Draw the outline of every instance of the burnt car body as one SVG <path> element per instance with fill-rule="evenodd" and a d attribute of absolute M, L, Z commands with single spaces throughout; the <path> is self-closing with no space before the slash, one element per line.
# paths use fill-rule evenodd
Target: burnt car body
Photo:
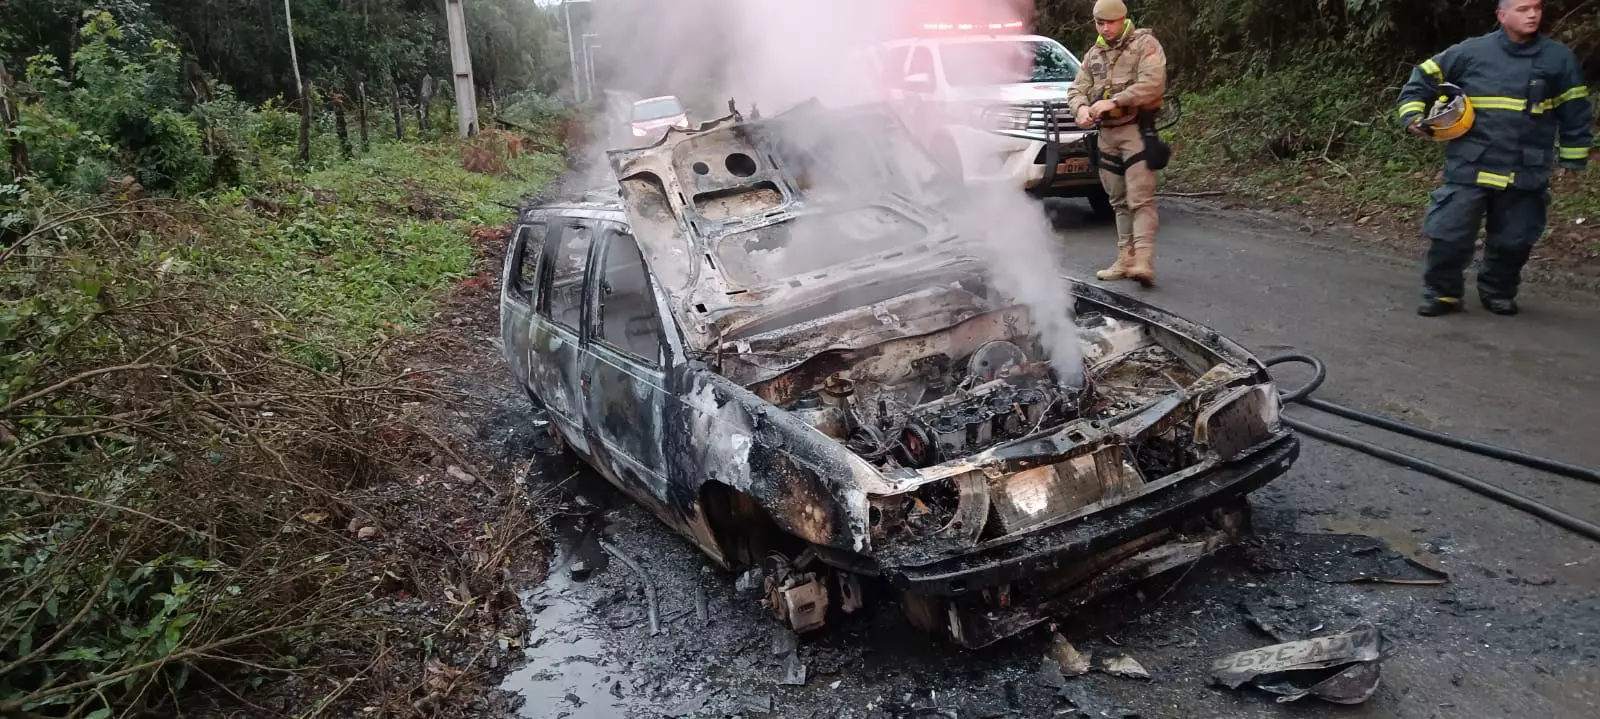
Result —
<path fill-rule="evenodd" d="M 736 115 L 686 131 L 674 129 L 652 147 L 610 152 L 616 186 L 522 210 L 503 267 L 501 315 L 505 359 L 565 444 L 585 462 L 729 570 L 760 565 L 773 611 L 801 631 L 821 625 L 830 607 L 860 608 L 863 577 L 896 591 L 914 624 L 972 648 L 1008 636 L 1110 589 L 1194 561 L 1242 530 L 1245 495 L 1287 470 L 1298 455 L 1299 441 L 1279 420 L 1279 397 L 1264 366 L 1242 347 L 1209 329 L 1123 295 L 1071 279 L 1083 371 L 1064 378 L 1046 358 L 1028 308 L 1007 296 L 919 188 L 937 185 L 937 169 L 894 132 L 893 116 L 864 109 L 836 113 L 812 107 L 749 123 Z M 857 128 L 878 121 L 890 152 L 873 154 L 817 142 L 834 122 Z M 816 238 L 850 236 L 845 248 Z"/>

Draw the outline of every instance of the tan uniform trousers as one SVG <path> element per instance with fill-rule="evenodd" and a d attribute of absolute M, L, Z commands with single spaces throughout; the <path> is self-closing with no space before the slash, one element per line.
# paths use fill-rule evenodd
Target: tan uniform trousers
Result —
<path fill-rule="evenodd" d="M 1118 168 L 1126 159 L 1144 151 L 1145 145 L 1136 122 L 1123 125 L 1101 128 L 1098 137 L 1098 146 L 1101 157 L 1100 177 L 1107 192 L 1114 211 L 1120 245 L 1131 242 L 1136 246 L 1153 246 L 1159 222 L 1155 198 L 1157 180 L 1156 173 L 1141 159 L 1130 167 L 1124 168 L 1120 174 L 1107 170 L 1107 164 Z"/>

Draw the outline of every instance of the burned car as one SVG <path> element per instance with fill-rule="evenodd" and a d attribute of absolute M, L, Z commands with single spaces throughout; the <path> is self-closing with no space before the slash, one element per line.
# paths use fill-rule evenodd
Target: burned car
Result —
<path fill-rule="evenodd" d="M 855 611 L 874 587 L 894 592 L 915 625 L 971 648 L 1009 636 L 1114 588 L 1194 561 L 1226 543 L 1246 526 L 1246 495 L 1287 470 L 1298 455 L 1298 438 L 1279 421 L 1280 399 L 1264 366 L 1241 346 L 1205 327 L 1101 287 L 1070 280 L 1082 365 L 1064 373 L 1048 359 L 1032 309 L 1007 294 L 921 188 L 929 167 L 885 111 L 807 107 L 749 122 L 736 114 L 689 130 L 672 129 L 654 146 L 609 152 L 615 185 L 522 210 L 505 259 L 501 308 L 504 357 L 568 449 L 730 571 L 759 568 L 771 610 L 801 632 L 822 625 L 831 610 Z M 818 142 L 833 124 L 872 131 L 881 154 Z"/>

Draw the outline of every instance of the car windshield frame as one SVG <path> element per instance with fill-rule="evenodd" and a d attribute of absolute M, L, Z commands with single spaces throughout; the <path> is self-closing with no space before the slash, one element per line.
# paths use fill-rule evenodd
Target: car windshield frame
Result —
<path fill-rule="evenodd" d="M 638 102 L 633 105 L 630 114 L 631 122 L 644 122 L 658 120 L 673 117 L 684 114 L 684 109 L 677 97 L 662 97 Z M 662 107 L 669 108 L 670 111 L 652 114 L 647 114 L 647 108 Z"/>
<path fill-rule="evenodd" d="M 1080 63 L 1063 45 L 1047 39 L 1019 38 L 997 38 L 976 41 L 944 44 L 940 48 L 940 60 L 947 84 L 953 87 L 977 87 L 997 85 L 1072 81 L 1081 67 Z M 993 62 L 1003 45 L 1033 45 L 1031 66 L 1025 77 L 999 78 Z M 952 58 L 970 60 L 966 62 L 952 62 Z M 969 62 L 974 58 L 980 58 L 983 62 Z"/>
<path fill-rule="evenodd" d="M 734 286 L 748 288 L 775 286 L 810 274 L 856 263 L 892 251 L 905 251 L 930 239 L 932 228 L 898 207 L 872 202 L 861 204 L 818 206 L 788 216 L 778 221 L 722 235 L 711 242 L 711 250 L 723 278 Z M 764 250 L 789 249 L 791 242 L 808 240 L 804 235 L 826 229 L 840 229 L 840 224 L 829 227 L 824 223 L 847 221 L 853 216 L 863 218 L 859 222 L 886 221 L 889 230 L 870 239 L 858 237 L 849 242 L 834 239 L 828 247 L 797 248 L 811 250 L 786 256 L 773 256 L 774 261 L 795 263 L 781 272 L 775 272 L 779 265 L 763 263 L 764 258 L 754 253 Z M 765 243 L 777 241 L 781 236 L 783 242 L 772 247 L 761 247 Z"/>

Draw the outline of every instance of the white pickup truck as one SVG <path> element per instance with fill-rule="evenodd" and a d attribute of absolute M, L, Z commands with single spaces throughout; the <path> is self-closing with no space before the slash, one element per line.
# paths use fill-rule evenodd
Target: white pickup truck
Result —
<path fill-rule="evenodd" d="M 1018 186 L 1037 196 L 1086 198 L 1099 216 L 1110 215 L 1110 204 L 1095 167 L 1095 130 L 1077 127 L 1066 106 L 1069 85 L 1079 69 L 1079 59 L 1053 38 L 1027 34 L 924 33 L 920 36 L 884 43 L 867 52 L 871 70 L 878 73 L 899 116 L 939 162 L 965 182 L 1002 182 Z"/>

